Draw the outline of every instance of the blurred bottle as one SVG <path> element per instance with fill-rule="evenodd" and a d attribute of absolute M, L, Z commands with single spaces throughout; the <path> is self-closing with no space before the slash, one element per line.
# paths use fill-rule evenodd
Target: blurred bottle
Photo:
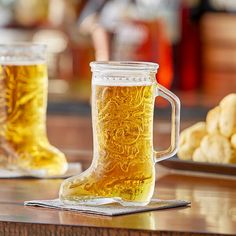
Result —
<path fill-rule="evenodd" d="M 179 51 L 179 59 L 177 63 L 179 68 L 180 85 L 180 89 L 186 91 L 191 90 L 195 90 L 199 87 L 200 83 L 201 74 L 200 59 L 200 46 L 199 23 L 199 19 L 194 19 L 193 15 L 194 9 L 198 7 L 199 1 L 182 1 L 180 13 L 181 21 L 181 37 Z"/>
<path fill-rule="evenodd" d="M 36 27 L 43 25 L 47 25 L 48 21 L 49 5 L 49 0 L 33 0 L 29 1 L 21 0 L 15 0 L 14 3 L 13 12 L 14 18 L 13 25 L 20 27 L 25 27 L 29 28 Z"/>
<path fill-rule="evenodd" d="M 121 0 L 123 1 L 114 0 L 105 5 L 103 11 L 101 11 L 100 20 L 101 24 L 109 31 L 112 36 L 111 45 L 111 59 L 116 60 L 127 60 L 148 61 L 157 62 L 160 66 L 157 81 L 169 89 L 173 80 L 173 68 L 172 47 L 170 38 L 167 31 L 167 27 L 165 19 L 160 13 L 163 9 L 167 9 L 169 1 L 135 1 Z"/>

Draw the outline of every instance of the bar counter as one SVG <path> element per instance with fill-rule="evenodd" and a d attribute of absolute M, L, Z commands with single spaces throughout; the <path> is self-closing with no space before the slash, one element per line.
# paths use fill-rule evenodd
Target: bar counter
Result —
<path fill-rule="evenodd" d="M 173 236 L 188 235 L 236 235 L 236 178 L 230 178 L 225 176 L 209 175 L 204 175 L 200 173 L 191 174 L 190 172 L 169 170 L 158 164 L 157 169 L 157 179 L 154 197 L 162 199 L 178 199 L 191 201 L 191 207 L 178 208 L 174 209 L 148 212 L 121 216 L 111 217 L 41 208 L 29 207 L 24 207 L 23 202 L 27 200 L 44 199 L 52 199 L 57 198 L 61 179 L 0 179 L 1 190 L 0 199 L 0 235 L 9 236 L 27 236 L 25 235 L 36 236 L 56 235 L 58 236 L 71 235 L 75 236 L 80 235 L 98 235 L 102 236 L 115 235 L 145 236 L 150 235 L 169 235 Z M 92 158 L 92 137 L 91 120 L 86 116 L 76 116 L 48 115 L 48 136 L 52 143 L 66 152 L 69 161 L 80 161 L 85 169 L 89 166 Z M 161 148 L 168 146 L 169 133 L 169 127 L 164 119 L 154 126 L 154 136 L 158 137 L 153 142 Z M 194 120 L 182 122 L 182 128 L 194 122 Z"/>

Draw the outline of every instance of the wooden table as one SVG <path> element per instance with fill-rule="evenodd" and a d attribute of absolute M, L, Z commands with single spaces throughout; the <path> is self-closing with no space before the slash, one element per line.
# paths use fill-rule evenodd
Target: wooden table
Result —
<path fill-rule="evenodd" d="M 44 180 L 28 179 L 0 180 L 1 191 L 0 198 L 0 235 L 13 236 L 21 235 L 22 236 L 47 236 L 82 235 L 86 236 L 93 235 L 118 235 L 133 235 L 137 236 L 158 235 L 236 235 L 236 180 L 211 178 L 207 177 L 193 176 L 188 176 L 162 171 L 162 177 L 159 177 L 156 185 L 155 196 L 164 199 L 184 199 L 192 201 L 191 207 L 142 213 L 123 216 L 111 217 L 100 216 L 71 212 L 40 208 L 28 207 L 23 206 L 24 200 L 41 199 L 52 199 L 58 197 L 58 189 L 62 180 Z"/>
<path fill-rule="evenodd" d="M 164 169 L 160 166 L 157 167 L 158 177 L 154 197 L 165 199 L 180 199 L 192 201 L 191 207 L 149 212 L 115 217 L 108 217 L 48 209 L 28 207 L 23 206 L 23 202 L 27 200 L 40 199 L 52 199 L 58 197 L 58 190 L 62 180 L 58 179 L 51 180 L 41 179 L 12 179 L 0 180 L 0 236 L 29 236 L 63 236 L 67 235 L 72 236 L 82 235 L 86 236 L 95 235 L 103 236 L 114 235 L 120 236 L 125 235 L 130 236 L 163 235 L 167 236 L 172 235 L 176 236 L 185 235 L 236 235 L 236 179 L 219 178 L 211 176 L 195 176 L 188 173 L 179 173 Z M 70 152 L 75 155 L 70 160 L 81 160 L 85 167 L 88 166 L 91 159 L 89 148 L 91 148 L 91 121 L 86 117 L 56 117 L 52 116 L 48 118 L 49 133 L 49 137 L 52 142 L 58 146 L 67 149 L 78 149 L 83 148 L 88 151 L 80 152 Z M 167 126 L 165 130 L 165 121 L 161 128 L 157 128 L 154 133 L 156 132 L 167 141 Z M 165 146 L 163 142 L 159 142 L 160 146 Z M 188 124 L 183 123 L 184 126 Z"/>

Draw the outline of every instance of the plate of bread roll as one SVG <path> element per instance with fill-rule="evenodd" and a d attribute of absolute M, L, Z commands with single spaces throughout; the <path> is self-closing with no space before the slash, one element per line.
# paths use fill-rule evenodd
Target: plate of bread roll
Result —
<path fill-rule="evenodd" d="M 218 174 L 235 175 L 236 177 L 236 93 L 232 93 L 223 98 L 218 105 L 210 110 L 207 114 L 205 121 L 198 122 L 192 126 L 187 128 L 181 132 L 180 136 L 179 149 L 177 154 L 177 158 L 167 160 L 161 163 L 165 166 L 170 168 L 186 170 L 206 172 Z"/>

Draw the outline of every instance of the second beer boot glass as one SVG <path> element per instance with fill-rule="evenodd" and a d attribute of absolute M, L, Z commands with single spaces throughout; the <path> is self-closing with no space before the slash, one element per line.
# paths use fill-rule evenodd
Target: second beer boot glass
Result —
<path fill-rule="evenodd" d="M 60 191 L 60 198 L 64 203 L 77 204 L 98 205 L 101 203 L 109 202 L 111 200 L 127 206 L 142 206 L 149 203 L 153 194 L 155 183 L 155 163 L 173 156 L 176 152 L 179 132 L 179 123 L 180 103 L 178 98 L 171 92 L 156 83 L 156 74 L 158 65 L 154 63 L 130 62 L 92 62 L 91 65 L 93 73 L 92 84 L 92 108 L 93 142 L 94 149 L 93 156 L 93 161 L 90 167 L 80 175 L 67 179 L 62 183 Z M 161 96 L 168 100 L 172 107 L 172 121 L 171 144 L 168 150 L 158 152 L 153 150 L 153 126 L 154 102 L 156 96 Z"/>
<path fill-rule="evenodd" d="M 44 45 L 26 44 L 14 44 L 12 45 L 0 45 L 0 168 L 13 169 L 19 169 L 23 170 L 31 175 L 36 175 L 42 177 L 64 174 L 67 169 L 67 163 L 64 154 L 50 144 L 47 138 L 46 127 L 47 88 L 48 84 L 47 69 L 45 58 L 46 47 Z"/>

